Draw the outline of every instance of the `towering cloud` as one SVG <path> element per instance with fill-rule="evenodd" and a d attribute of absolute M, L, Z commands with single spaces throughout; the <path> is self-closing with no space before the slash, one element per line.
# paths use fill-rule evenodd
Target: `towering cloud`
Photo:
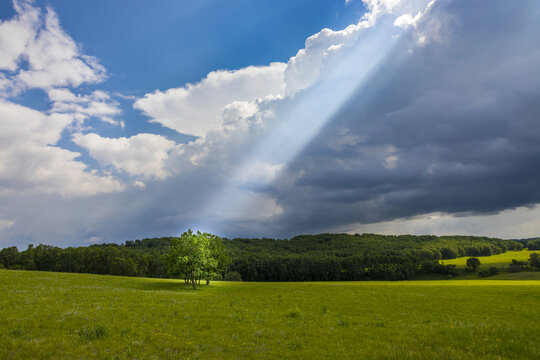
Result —
<path fill-rule="evenodd" d="M 182 87 L 170 89 L 164 92 L 159 91 L 149 94 L 135 102 L 134 106 L 148 116 L 151 117 L 151 121 L 156 122 L 184 134 L 199 136 L 204 136 L 212 129 L 222 126 L 221 114 L 224 108 L 235 101 L 245 101 L 252 102 L 258 98 L 275 97 L 282 96 L 284 90 L 283 80 L 284 64 L 278 63 L 263 67 L 249 67 L 234 71 L 217 71 L 209 73 L 206 78 L 196 84 L 188 84 Z"/>

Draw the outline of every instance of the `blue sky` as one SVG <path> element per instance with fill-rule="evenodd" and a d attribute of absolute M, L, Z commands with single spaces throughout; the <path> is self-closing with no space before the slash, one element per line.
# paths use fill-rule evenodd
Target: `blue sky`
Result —
<path fill-rule="evenodd" d="M 138 97 L 157 89 L 166 89 L 199 80 L 211 71 L 223 69 L 237 69 L 252 65 L 263 65 L 277 61 L 286 61 L 303 47 L 306 38 L 323 28 L 340 29 L 358 21 L 365 11 L 364 4 L 360 1 L 347 3 L 333 0 L 314 1 L 160 1 L 151 5 L 146 1 L 107 1 L 77 2 L 66 0 L 62 1 L 35 1 L 35 5 L 43 8 L 50 6 L 57 13 L 63 28 L 82 48 L 84 52 L 97 57 L 108 71 L 107 81 L 99 84 L 99 88 L 109 92 Z M 109 126 L 100 130 L 108 136 L 129 136 L 144 132 L 158 133 L 180 142 L 192 141 L 190 137 L 149 122 L 141 113 L 132 109 L 132 100 L 117 99 L 128 121 L 124 129 Z M 30 91 L 19 95 L 17 101 L 45 111 L 49 105 L 46 95 L 41 90 Z M 0 8 L 1 19 L 9 19 L 15 12 L 11 2 L 4 2 Z M 62 140 L 63 146 L 74 150 L 78 148 L 67 139 Z M 86 163 L 92 163 L 92 158 L 85 157 Z M 89 90 L 96 88 L 89 85 Z"/>
<path fill-rule="evenodd" d="M 519 3 L 454 0 L 248 1 L 43 1 L 17 0 L 0 4 L 0 247 L 40 242 L 66 246 L 180 234 L 190 226 L 229 237 L 287 237 L 302 233 L 347 232 L 470 234 L 515 238 L 537 236 L 540 232 L 540 203 L 539 135 L 540 59 L 540 5 L 532 0 Z"/>
<path fill-rule="evenodd" d="M 326 0 L 316 1 L 301 0 L 292 2 L 283 0 L 271 1 L 176 1 L 170 0 L 160 1 L 150 5 L 147 1 L 131 0 L 79 2 L 54 0 L 50 1 L 36 1 L 36 5 L 43 7 L 50 5 L 58 15 L 63 28 L 77 42 L 81 44 L 85 52 L 99 58 L 110 74 L 110 78 L 100 86 L 108 90 L 140 96 L 156 89 L 165 89 L 189 82 L 196 82 L 212 70 L 225 69 L 237 69 L 252 65 L 264 65 L 276 61 L 286 61 L 303 47 L 306 38 L 324 28 L 340 29 L 358 21 L 364 11 L 363 3 L 358 1 L 347 4 L 341 1 Z M 3 19 L 11 17 L 14 12 L 10 2 L 4 2 L 0 9 Z"/>

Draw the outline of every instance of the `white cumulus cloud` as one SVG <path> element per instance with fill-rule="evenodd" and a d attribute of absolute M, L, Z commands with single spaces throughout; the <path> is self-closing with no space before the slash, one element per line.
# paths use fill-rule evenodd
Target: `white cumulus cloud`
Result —
<path fill-rule="evenodd" d="M 74 122 L 80 125 L 89 117 L 95 117 L 110 123 L 120 123 L 114 118 L 121 113 L 116 103 L 103 92 L 96 91 L 89 95 L 75 95 L 69 90 L 61 87 L 76 87 L 84 83 L 96 83 L 105 79 L 105 71 L 95 58 L 85 55 L 69 35 L 61 28 L 56 13 L 50 8 L 44 11 L 34 5 L 32 0 L 14 0 L 15 16 L 0 23 L 0 196 L 14 193 L 29 194 L 40 193 L 59 194 L 63 196 L 88 196 L 122 190 L 125 186 L 114 177 L 101 175 L 97 170 L 90 170 L 87 165 L 79 160 L 80 154 L 57 146 L 63 132 L 71 127 Z M 9 98 L 31 88 L 38 88 L 47 92 L 53 105 L 49 111 L 38 111 L 15 103 Z"/>
<path fill-rule="evenodd" d="M 29 42 L 34 38 L 39 22 L 40 10 L 33 7 L 26 1 L 15 1 L 14 4 L 17 15 L 12 19 L 0 22 L 0 51 L 0 69 L 4 70 L 15 71 L 22 56 Z"/>
<path fill-rule="evenodd" d="M 412 5 L 408 2 L 402 6 L 402 0 L 363 0 L 369 10 L 358 23 L 337 31 L 324 29 L 308 38 L 303 49 L 299 50 L 287 63 L 272 63 L 267 66 L 251 66 L 233 71 L 220 70 L 211 72 L 199 82 L 165 90 L 157 90 L 135 101 L 134 108 L 140 110 L 151 120 L 180 133 L 203 137 L 212 129 L 223 127 L 226 123 L 223 118 L 223 113 L 227 114 L 227 106 L 233 103 L 255 102 L 259 99 L 290 97 L 311 86 L 318 80 L 324 67 L 328 65 L 331 58 L 339 56 L 340 51 L 352 46 L 364 30 L 374 26 L 379 17 L 395 12 L 401 14 L 405 11 L 425 8 L 426 0 L 413 1 Z"/>
<path fill-rule="evenodd" d="M 57 114 L 65 114 L 71 116 L 79 125 L 89 118 L 93 117 L 97 118 L 106 123 L 113 125 L 119 125 L 124 128 L 124 121 L 116 119 L 122 112 L 117 101 L 112 100 L 108 94 L 102 91 L 98 90 L 88 95 L 75 95 L 69 89 L 62 88 L 60 89 L 52 89 L 48 91 L 49 98 L 53 104 L 52 108 L 49 112 Z"/>
<path fill-rule="evenodd" d="M 210 73 L 198 83 L 170 89 L 164 92 L 158 91 L 146 95 L 135 102 L 134 107 L 150 117 L 152 122 L 157 122 L 180 133 L 203 137 L 212 128 L 221 125 L 221 115 L 225 106 L 235 101 L 253 101 L 258 98 L 264 98 L 270 96 L 279 96 L 283 94 L 283 73 L 285 65 L 281 63 L 273 63 L 268 66 L 258 67 L 252 66 L 235 71 L 215 71 Z"/>
<path fill-rule="evenodd" d="M 52 115 L 48 116 L 38 111 L 23 106 L 0 100 L 0 166 L 0 193 L 19 192 L 36 192 L 57 193 L 67 196 L 86 196 L 120 190 L 124 187 L 121 183 L 109 176 L 103 177 L 87 170 L 87 165 L 75 159 L 81 154 L 54 146 L 60 138 L 62 130 L 72 121 L 69 117 Z"/>
<path fill-rule="evenodd" d="M 140 134 L 127 138 L 123 137 L 119 138 L 106 138 L 94 133 L 88 134 L 75 134 L 72 139 L 76 144 L 88 150 L 91 156 L 97 160 L 103 167 L 112 166 L 115 170 L 124 171 L 132 176 L 140 176 L 144 178 L 155 179 L 163 179 L 167 177 L 169 173 L 166 167 L 166 161 L 169 155 L 169 152 L 177 147 L 176 143 L 167 139 L 163 136 L 151 134 Z"/>
<path fill-rule="evenodd" d="M 47 89 L 60 86 L 78 86 L 84 83 L 96 83 L 104 80 L 106 73 L 104 68 L 94 57 L 83 54 L 81 50 L 73 40 L 61 27 L 56 13 L 49 7 L 44 14 L 41 9 L 32 6 L 33 2 L 26 0 L 14 0 L 14 6 L 16 13 L 14 18 L 0 23 L 0 70 L 10 70 L 9 74 L 3 74 L 3 78 L 10 82 L 0 81 L 0 91 L 5 94 L 15 94 L 28 88 L 36 88 Z M 27 66 L 23 69 L 20 64 L 25 59 Z"/>
<path fill-rule="evenodd" d="M 70 36 L 66 34 L 60 26 L 57 15 L 52 9 L 48 9 L 46 13 L 43 26 L 27 44 L 22 55 L 28 62 L 29 70 L 21 70 L 16 77 L 29 88 L 48 88 L 54 86 L 78 86 L 83 83 L 93 83 L 102 81 L 105 77 L 105 70 L 94 57 L 83 55 L 78 47 Z"/>

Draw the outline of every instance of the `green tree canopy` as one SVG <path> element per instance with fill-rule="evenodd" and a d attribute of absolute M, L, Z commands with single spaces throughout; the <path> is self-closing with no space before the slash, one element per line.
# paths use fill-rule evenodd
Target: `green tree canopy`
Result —
<path fill-rule="evenodd" d="M 180 238 L 172 238 L 169 254 L 169 274 L 174 277 L 186 279 L 196 289 L 196 280 L 206 279 L 208 284 L 218 268 L 220 262 L 215 258 L 216 254 L 215 249 L 219 247 L 214 244 L 221 240 L 217 236 L 199 231 L 195 233 L 191 229 L 182 234 Z"/>
<path fill-rule="evenodd" d="M 472 271 L 476 271 L 478 268 L 480 264 L 480 260 L 478 258 L 474 258 L 468 258 L 466 262 L 467 268 L 471 270 Z"/>
<path fill-rule="evenodd" d="M 529 263 L 531 267 L 536 268 L 540 268 L 540 255 L 537 253 L 532 253 L 529 258 Z"/>

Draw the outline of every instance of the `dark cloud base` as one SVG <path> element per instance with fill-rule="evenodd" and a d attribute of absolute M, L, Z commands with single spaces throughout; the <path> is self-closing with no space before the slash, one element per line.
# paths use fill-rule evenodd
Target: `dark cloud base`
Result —
<path fill-rule="evenodd" d="M 437 29 L 436 39 L 421 48 L 416 45 L 413 31 L 401 39 L 393 53 L 366 85 L 359 89 L 313 142 L 289 167 L 285 177 L 276 183 L 271 192 L 286 211 L 274 225 L 285 233 L 299 233 L 354 223 L 374 223 L 434 212 L 441 212 L 459 215 L 493 213 L 522 206 L 530 206 L 540 202 L 540 50 L 539 6 L 532 1 L 516 3 L 454 1 L 440 3 L 434 8 L 429 21 L 419 25 L 418 32 L 434 30 L 433 19 L 441 19 L 442 28 Z M 385 163 L 385 157 L 395 157 L 395 168 Z M 295 179 L 292 186 L 287 177 Z"/>

